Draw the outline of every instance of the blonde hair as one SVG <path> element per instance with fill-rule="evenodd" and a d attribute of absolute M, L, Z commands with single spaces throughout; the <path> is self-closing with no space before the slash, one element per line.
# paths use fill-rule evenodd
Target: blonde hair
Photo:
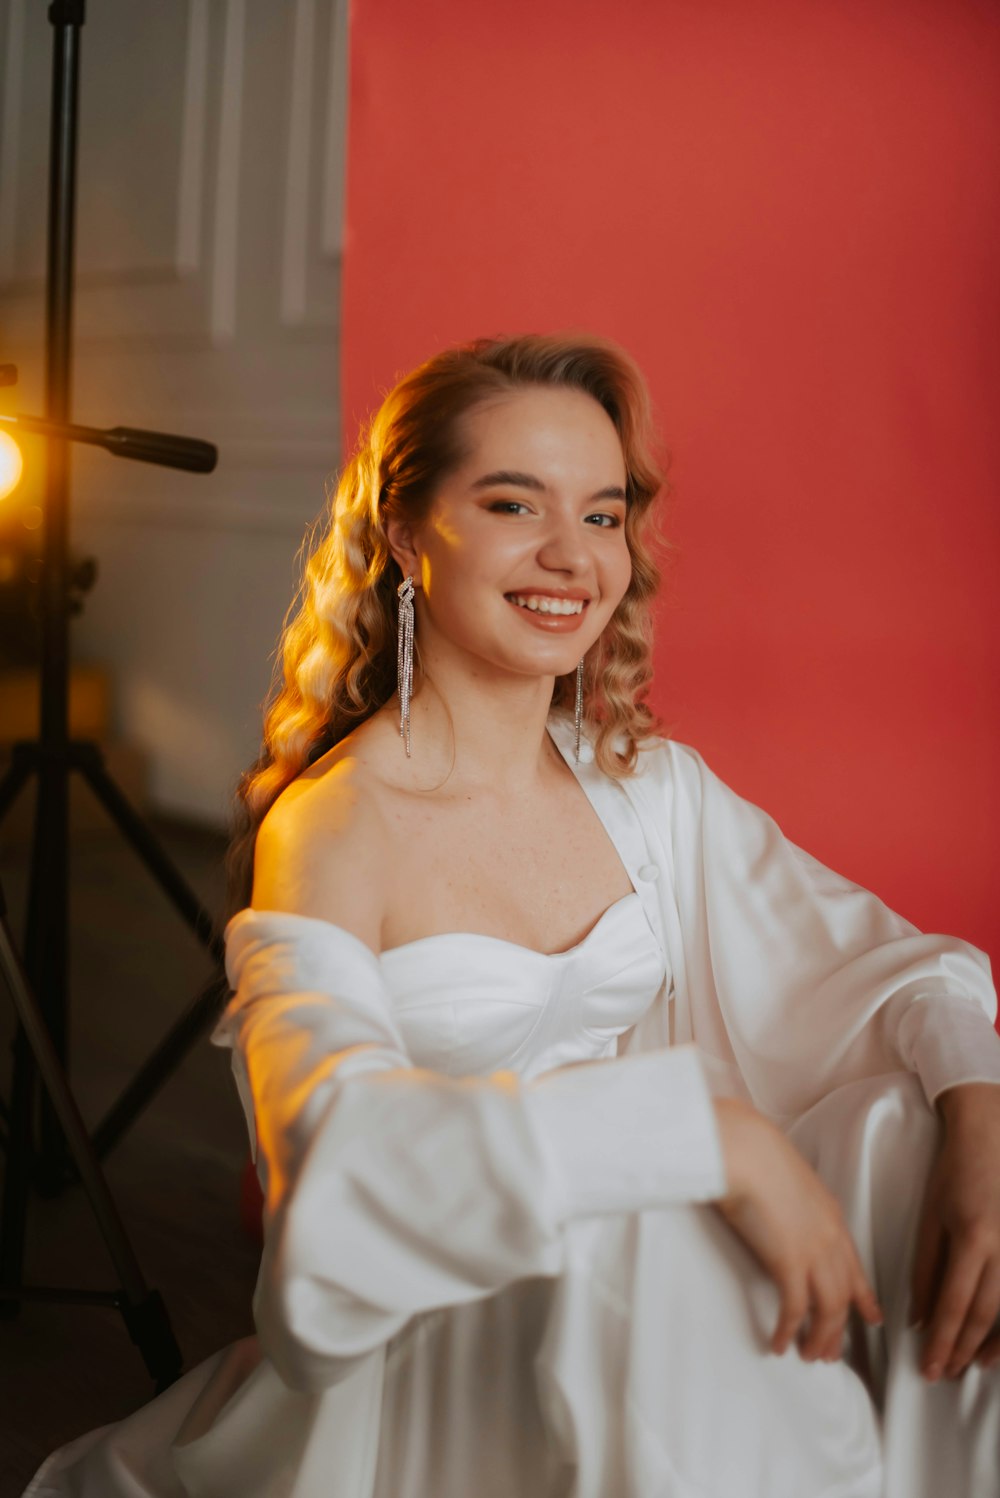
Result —
<path fill-rule="evenodd" d="M 656 542 L 665 556 L 674 550 L 657 526 L 653 501 L 664 489 L 665 468 L 653 453 L 654 435 L 648 391 L 636 364 L 617 344 L 593 335 L 560 334 L 476 340 L 437 353 L 399 381 L 364 428 L 324 510 L 305 535 L 301 582 L 284 620 L 272 682 L 264 706 L 262 750 L 256 762 L 242 774 L 235 792 L 233 826 L 227 859 L 228 917 L 251 900 L 255 835 L 267 811 L 299 773 L 387 702 L 397 687 L 397 588 L 403 576 L 388 546 L 385 522 L 394 517 L 421 524 L 432 505 L 437 484 L 466 459 L 461 418 L 482 402 L 533 385 L 572 387 L 593 396 L 609 415 L 619 435 L 627 474 L 625 536 L 633 562 L 628 590 L 584 663 L 584 711 L 599 768 L 618 778 L 635 773 L 641 740 L 663 728 L 643 699 L 652 680 L 652 602 L 662 577 L 651 547 Z M 552 707 L 574 709 L 576 670 L 555 679 Z"/>

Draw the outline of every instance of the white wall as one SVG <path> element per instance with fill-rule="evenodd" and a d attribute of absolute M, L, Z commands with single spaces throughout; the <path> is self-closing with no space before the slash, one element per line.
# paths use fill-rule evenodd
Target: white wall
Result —
<path fill-rule="evenodd" d="M 73 418 L 97 426 L 144 426 L 208 439 L 220 447 L 219 467 L 209 477 L 120 461 L 94 449 L 76 449 L 71 502 L 73 552 L 97 557 L 100 577 L 72 634 L 73 659 L 105 662 L 113 674 L 116 734 L 142 745 L 151 756 L 151 797 L 159 809 L 222 824 L 237 775 L 256 756 L 277 634 L 297 580 L 295 560 L 306 526 L 324 505 L 324 482 L 339 466 L 338 320 L 346 105 L 347 0 L 173 0 L 162 4 L 91 0 L 82 32 Z M 4 410 L 43 410 L 44 276 L 52 29 L 40 0 L 0 0 L 0 359 L 20 364 L 20 387 L 4 393 Z M 40 497 L 42 443 L 28 441 L 25 498 Z"/>

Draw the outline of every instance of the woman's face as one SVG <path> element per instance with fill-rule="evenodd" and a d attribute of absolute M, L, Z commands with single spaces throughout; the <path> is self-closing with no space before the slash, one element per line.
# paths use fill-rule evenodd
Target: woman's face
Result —
<path fill-rule="evenodd" d="M 417 581 L 417 630 L 428 662 L 445 642 L 498 667 L 531 675 L 559 675 L 572 671 L 601 634 L 628 588 L 632 561 L 624 534 L 626 469 L 616 428 L 600 404 L 585 393 L 563 387 L 530 387 L 476 407 L 463 420 L 470 456 L 440 484 L 427 519 L 414 537 L 412 553 L 396 559 Z M 537 604 L 568 595 L 583 602 L 579 614 L 550 614 L 514 602 L 514 595 Z"/>

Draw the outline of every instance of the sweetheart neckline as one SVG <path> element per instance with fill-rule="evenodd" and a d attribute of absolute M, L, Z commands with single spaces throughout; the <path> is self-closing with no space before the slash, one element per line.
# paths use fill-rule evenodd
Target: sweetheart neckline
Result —
<path fill-rule="evenodd" d="M 458 931 L 432 934 L 385 949 L 377 956 L 379 960 L 429 943 L 457 939 L 483 941 L 513 948 L 519 952 L 547 961 L 568 957 L 575 953 L 588 943 L 605 921 L 614 912 L 630 901 L 639 899 L 638 891 L 633 889 L 606 908 L 581 940 L 570 947 L 557 952 L 547 953 L 504 938 L 482 933 Z"/>

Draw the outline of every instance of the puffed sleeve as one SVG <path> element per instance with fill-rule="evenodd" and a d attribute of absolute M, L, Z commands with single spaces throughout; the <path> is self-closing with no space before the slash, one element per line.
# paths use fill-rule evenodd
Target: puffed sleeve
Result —
<path fill-rule="evenodd" d="M 726 1188 L 721 1149 L 707 1085 L 695 1046 L 567 1066 L 524 1083 L 510 1070 L 483 1077 L 453 1078 L 413 1065 L 397 1025 L 379 960 L 363 942 L 334 924 L 307 916 L 246 909 L 226 927 L 226 969 L 233 995 L 211 1038 L 229 1048 L 265 1195 L 265 1244 L 253 1306 L 261 1345 L 288 1385 L 311 1390 L 336 1382 L 419 1312 L 485 1297 L 520 1277 L 559 1275 L 564 1265 L 564 1225 L 572 1215 L 635 1210 L 721 1196 Z"/>
<path fill-rule="evenodd" d="M 671 801 L 669 820 L 693 1039 L 723 1061 L 732 1055 L 755 1104 L 774 1118 L 794 1119 L 837 1086 L 861 1077 L 904 1068 L 917 1073 L 930 1103 L 949 1086 L 972 1081 L 1000 1083 L 1000 1038 L 993 1027 L 998 1005 L 988 956 L 965 939 L 922 932 L 869 891 L 833 871 L 785 837 L 773 817 L 729 788 L 690 745 L 667 744 Z"/>

